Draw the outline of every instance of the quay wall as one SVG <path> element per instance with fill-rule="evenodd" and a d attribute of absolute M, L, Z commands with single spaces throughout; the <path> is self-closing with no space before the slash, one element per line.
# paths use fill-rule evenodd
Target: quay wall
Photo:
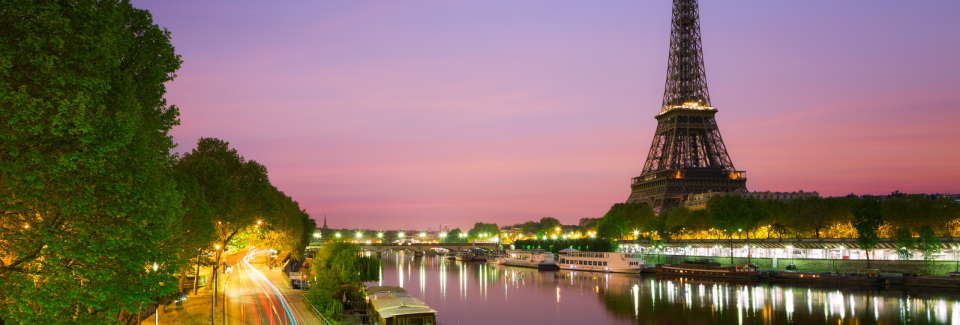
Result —
<path fill-rule="evenodd" d="M 796 265 L 799 270 L 833 270 L 852 271 L 868 269 L 866 260 L 819 259 L 785 258 L 762 258 L 752 257 L 749 262 L 762 268 L 783 269 L 790 264 Z M 870 260 L 870 269 L 878 269 L 883 273 L 909 273 L 932 274 L 941 274 L 960 270 L 960 264 L 956 261 L 921 261 L 911 260 L 907 261 L 897 260 Z M 731 258 L 722 256 L 701 256 L 667 255 L 660 254 L 658 263 L 675 264 L 688 259 L 706 258 L 724 264 L 731 264 Z M 645 254 L 643 259 L 649 263 L 657 263 L 658 256 L 654 254 Z M 733 257 L 733 264 L 747 264 L 748 257 Z"/>

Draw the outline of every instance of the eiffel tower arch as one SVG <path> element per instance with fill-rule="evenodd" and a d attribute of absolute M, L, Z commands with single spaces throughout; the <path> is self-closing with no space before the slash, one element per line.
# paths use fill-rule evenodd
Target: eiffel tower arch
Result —
<path fill-rule="evenodd" d="M 715 117 L 717 110 L 711 104 L 706 80 L 700 35 L 698 0 L 674 0 L 668 68 L 664 97 L 660 111 L 655 117 L 658 123 L 641 175 L 632 179 L 631 192 L 628 203 L 649 203 L 658 213 L 680 205 L 689 194 L 703 193 L 708 191 L 723 192 L 746 191 L 746 171 L 736 171 L 723 142 Z"/>

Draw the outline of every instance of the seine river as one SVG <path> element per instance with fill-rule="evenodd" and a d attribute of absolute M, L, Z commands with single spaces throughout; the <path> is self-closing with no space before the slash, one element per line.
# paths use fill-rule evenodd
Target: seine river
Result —
<path fill-rule="evenodd" d="M 476 262 L 459 262 L 438 256 L 415 257 L 411 254 L 384 252 L 381 282 L 369 284 L 401 286 L 439 312 L 438 321 L 444 325 L 495 324 L 820 324 L 960 324 L 960 294 L 953 290 L 904 288 L 900 286 L 882 287 L 739 281 L 562 271 L 545 271 Z"/>

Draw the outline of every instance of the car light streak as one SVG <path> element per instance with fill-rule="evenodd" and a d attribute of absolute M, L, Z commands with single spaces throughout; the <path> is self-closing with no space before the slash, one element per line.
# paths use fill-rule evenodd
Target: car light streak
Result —
<path fill-rule="evenodd" d="M 262 281 L 258 281 L 257 285 L 260 286 L 260 283 L 263 283 L 273 291 L 278 301 L 281 305 L 284 313 L 289 321 L 289 324 L 294 325 L 299 325 L 300 323 L 298 320 L 289 304 L 278 288 L 268 279 L 264 275 L 249 264 L 249 259 L 258 253 L 264 251 L 262 250 L 258 252 L 252 252 L 242 259 L 248 270 L 248 274 L 253 273 Z M 277 311 L 274 306 L 274 311 L 276 314 Z M 271 314 L 271 325 L 273 323 Z"/>

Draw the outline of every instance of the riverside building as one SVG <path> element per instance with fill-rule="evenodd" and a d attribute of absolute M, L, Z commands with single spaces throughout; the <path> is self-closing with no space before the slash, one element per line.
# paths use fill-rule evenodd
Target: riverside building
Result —
<path fill-rule="evenodd" d="M 806 192 L 802 191 L 794 192 L 773 192 L 769 191 L 741 192 L 715 192 L 709 191 L 705 193 L 694 194 L 690 194 L 684 204 L 684 206 L 691 210 L 697 210 L 704 209 L 708 200 L 713 196 L 728 195 L 738 195 L 744 198 L 752 198 L 760 200 L 779 200 L 786 201 L 799 198 L 819 197 L 818 191 Z"/>

